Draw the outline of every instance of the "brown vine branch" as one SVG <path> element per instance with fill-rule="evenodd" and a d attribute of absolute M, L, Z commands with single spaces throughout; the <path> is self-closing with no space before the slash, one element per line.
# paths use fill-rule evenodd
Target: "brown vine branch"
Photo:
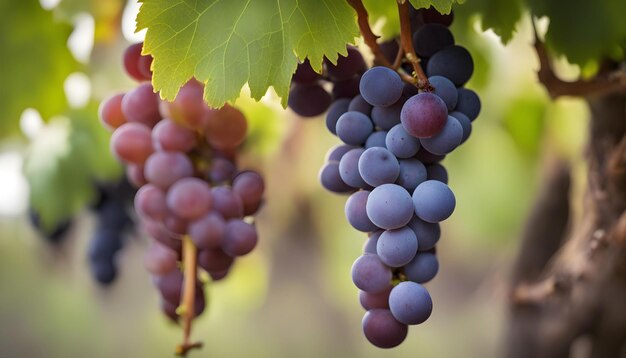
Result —
<path fill-rule="evenodd" d="M 181 315 L 183 318 L 183 326 L 184 334 L 183 341 L 176 349 L 176 355 L 185 356 L 187 352 L 195 348 L 200 348 L 203 344 L 199 342 L 194 343 L 190 342 L 192 322 L 195 317 L 195 293 L 197 277 L 197 249 L 188 235 L 183 236 L 183 258 L 184 280 L 181 301 Z"/>
<path fill-rule="evenodd" d="M 409 3 L 406 1 L 402 1 L 398 0 L 398 7 L 401 31 L 401 47 L 403 48 L 407 58 L 412 65 L 415 77 L 417 80 L 417 88 L 428 91 L 432 91 L 433 89 L 428 80 L 420 64 L 420 60 L 415 52 L 412 41 L 412 34 L 409 13 Z"/>
<path fill-rule="evenodd" d="M 595 95 L 607 94 L 613 92 L 626 89 L 626 72 L 623 70 L 612 71 L 600 73 L 590 80 L 565 81 L 561 79 L 554 73 L 545 45 L 539 38 L 534 20 L 531 20 L 534 34 L 534 46 L 540 63 L 540 67 L 538 71 L 538 79 L 544 86 L 553 100 L 562 96 L 570 96 L 585 97 Z"/>
<path fill-rule="evenodd" d="M 371 50 L 378 62 L 387 67 L 394 69 L 396 69 L 383 54 L 377 42 L 378 36 L 373 33 L 369 24 L 369 15 L 361 0 L 346 0 L 349 4 L 356 12 L 358 25 L 365 42 Z M 403 81 L 414 84 L 416 83 L 413 77 L 399 70 L 398 72 Z"/>
<path fill-rule="evenodd" d="M 404 52 L 404 48 L 403 47 L 399 45 L 397 54 L 392 68 L 397 71 L 400 67 L 405 54 Z"/>

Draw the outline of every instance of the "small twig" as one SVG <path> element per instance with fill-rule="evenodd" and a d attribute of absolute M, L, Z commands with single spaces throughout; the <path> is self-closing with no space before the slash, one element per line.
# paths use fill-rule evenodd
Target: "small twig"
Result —
<path fill-rule="evenodd" d="M 195 292 L 197 277 L 197 249 L 188 235 L 183 236 L 183 259 L 184 279 L 180 310 L 183 318 L 183 324 L 184 334 L 183 341 L 176 349 L 176 355 L 185 356 L 188 351 L 202 346 L 201 342 L 191 343 L 190 341 L 192 322 L 195 317 Z"/>
<path fill-rule="evenodd" d="M 404 48 L 401 46 L 400 45 L 396 56 L 396 57 L 392 66 L 392 69 L 397 70 L 400 68 L 403 59 L 405 54 L 404 52 Z"/>
<path fill-rule="evenodd" d="M 420 64 L 420 60 L 415 52 L 412 41 L 412 35 L 409 12 L 409 3 L 406 1 L 398 1 L 398 7 L 401 31 L 401 47 L 403 48 L 407 58 L 413 66 L 414 74 L 417 80 L 417 88 L 428 91 L 432 91 L 433 89 L 428 80 Z"/>
<path fill-rule="evenodd" d="M 377 42 L 378 36 L 374 34 L 369 25 L 368 17 L 368 13 L 361 0 L 346 0 L 349 4 L 356 12 L 358 25 L 365 42 L 371 50 L 378 62 L 379 63 L 387 67 L 394 69 L 394 64 L 391 64 L 382 52 Z M 403 81 L 414 84 L 415 82 L 413 77 L 402 72 L 398 71 L 399 74 Z"/>
<path fill-rule="evenodd" d="M 575 96 L 584 97 L 594 95 L 607 94 L 616 91 L 626 89 L 626 73 L 622 70 L 607 73 L 599 74 L 590 80 L 565 81 L 557 77 L 553 70 L 551 63 L 544 44 L 539 38 L 534 20 L 531 21 L 534 33 L 534 45 L 540 64 L 538 75 L 539 80 L 544 86 L 548 92 L 551 98 L 555 99 L 561 96 Z"/>

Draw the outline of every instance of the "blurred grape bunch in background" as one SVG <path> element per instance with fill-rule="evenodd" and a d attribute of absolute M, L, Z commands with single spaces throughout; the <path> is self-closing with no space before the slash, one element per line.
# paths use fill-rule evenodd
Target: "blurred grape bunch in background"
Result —
<path fill-rule="evenodd" d="M 453 34 L 473 54 L 476 71 L 468 84 L 484 101 L 480 120 L 464 147 L 444 160 L 458 202 L 454 218 L 444 223 L 438 255 L 442 268 L 429 289 L 435 303 L 432 317 L 399 347 L 384 354 L 396 357 L 525 356 L 520 346 L 537 348 L 537 356 L 559 356 L 574 337 L 584 337 L 574 349 L 584 353 L 595 347 L 596 356 L 618 356 L 612 344 L 605 344 L 603 353 L 587 334 L 570 333 L 558 352 L 543 351 L 533 338 L 544 324 L 516 325 L 528 311 L 531 322 L 541 322 L 534 287 L 550 287 L 550 271 L 542 276 L 543 265 L 561 245 L 563 221 L 580 234 L 572 239 L 586 247 L 585 235 L 573 225 L 587 215 L 586 209 L 606 206 L 580 200 L 588 183 L 585 163 L 581 159 L 589 125 L 595 133 L 612 133 L 586 148 L 593 159 L 588 169 L 619 167 L 619 159 L 605 157 L 624 130 L 622 91 L 589 97 L 584 82 L 602 81 L 624 54 L 605 50 L 626 37 L 614 14 L 623 13 L 623 5 L 610 1 L 561 3 L 557 1 L 523 1 L 506 4 L 494 1 L 471 1 L 454 7 Z M 106 290 L 93 282 L 87 252 L 100 218 L 87 208 L 97 206 L 100 185 L 117 182 L 124 174 L 109 152 L 109 135 L 97 121 L 97 103 L 115 90 L 134 86 L 121 69 L 121 54 L 128 44 L 143 40 L 143 33 L 133 34 L 138 3 L 118 1 L 38 1 L 0 2 L 0 50 L 3 55 L 0 132 L 0 276 L 5 288 L 0 293 L 0 328 L 0 355 L 33 357 L 126 356 L 151 357 L 168 355 L 180 332 L 157 313 L 159 303 L 141 261 L 148 242 L 139 231 L 129 231 L 123 250 L 117 254 L 118 276 Z M 276 96 L 270 92 L 258 103 L 246 87 L 235 104 L 249 120 L 249 136 L 243 148 L 241 167 L 255 167 L 265 174 L 269 201 L 256 221 L 263 240 L 255 252 L 235 266 L 228 280 L 208 286 L 212 299 L 194 331 L 211 355 L 236 357 L 252 355 L 265 357 L 380 356 L 380 351 L 368 345 L 358 327 L 363 312 L 356 302 L 358 291 L 350 281 L 350 266 L 362 249 L 362 237 L 345 223 L 342 199 L 326 194 L 316 179 L 327 148 L 337 144 L 321 120 L 303 121 L 290 111 L 283 112 Z M 613 241 L 618 234 L 610 230 L 624 204 L 614 194 L 608 204 L 613 209 L 596 212 L 606 236 L 598 236 L 591 264 L 619 262 L 623 249 Z M 364 1 L 374 30 L 386 40 L 398 34 L 397 9 L 380 1 Z M 528 10 L 542 17 L 536 24 L 556 74 L 578 85 L 576 93 L 544 71 L 537 84 L 537 50 L 528 45 L 534 40 Z M 52 251 L 30 224 L 30 207 L 48 236 L 66 220 L 72 223 L 58 249 Z M 586 297 L 604 291 L 606 286 L 581 286 L 564 281 L 577 295 L 557 294 L 567 308 L 567 297 Z M 620 290 L 607 297 L 595 327 L 606 327 L 609 308 L 619 308 Z M 563 204 L 546 211 L 531 198 L 551 193 Z M 615 193 L 623 193 L 624 184 L 617 175 L 600 187 Z M 555 225 L 536 220 L 524 225 L 527 213 L 536 218 L 550 217 Z M 521 237 L 558 238 L 558 242 L 517 240 Z M 517 301 L 509 302 L 511 282 L 524 283 L 514 290 Z M 610 275 L 611 287 L 623 287 Z M 594 297 L 583 307 L 597 307 Z M 555 261 L 566 264 L 570 259 L 559 256 Z M 578 19 L 574 27 L 567 19 Z"/>

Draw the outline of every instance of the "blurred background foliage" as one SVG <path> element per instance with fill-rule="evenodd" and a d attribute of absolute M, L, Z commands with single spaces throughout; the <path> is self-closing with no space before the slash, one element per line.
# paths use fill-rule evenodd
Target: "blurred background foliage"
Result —
<path fill-rule="evenodd" d="M 180 337 L 180 329 L 168 323 L 158 309 L 158 296 L 141 261 L 148 241 L 139 230 L 132 234 L 118 258 L 120 274 L 114 285 L 104 290 L 91 281 L 85 251 L 95 220 L 85 208 L 94 198 L 93 182 L 112 180 L 123 172 L 108 152 L 108 132 L 97 123 L 97 103 L 112 92 L 131 89 L 134 84 L 124 75 L 120 57 L 127 44 L 140 41 L 142 34 L 133 34 L 137 3 L 120 1 L 34 0 L 16 1 L 0 0 L 0 79 L 0 230 L 0 355 L 4 357 L 167 357 Z M 480 93 L 484 107 L 470 140 L 445 160 L 457 198 L 456 214 L 444 224 L 438 251 L 442 270 L 429 286 L 436 306 L 429 322 L 412 328 L 405 344 L 383 355 L 391 357 L 496 357 L 505 319 L 506 275 L 524 219 L 541 180 L 541 171 L 559 156 L 573 162 L 578 189 L 585 173 L 580 158 L 584 144 L 588 111 L 582 100 L 562 99 L 552 103 L 536 79 L 537 59 L 531 44 L 530 18 L 518 0 L 506 11 L 491 17 L 483 8 L 505 3 L 494 0 L 470 1 L 456 8 L 453 30 L 458 42 L 471 49 L 477 69 L 468 87 Z M 316 178 L 326 151 L 339 140 L 327 133 L 322 119 L 303 120 L 281 106 L 271 92 L 258 104 L 244 92 L 236 104 L 250 120 L 250 131 L 241 160 L 242 166 L 262 170 L 268 186 L 267 202 L 258 219 L 261 240 L 258 250 L 238 262 L 228 280 L 209 286 L 209 309 L 198 320 L 193 335 L 205 342 L 205 348 L 191 356 L 244 357 L 374 357 L 382 354 L 362 337 L 360 323 L 363 312 L 349 274 L 352 261 L 359 255 L 365 236 L 351 229 L 343 215 L 344 198 L 323 191 Z M 28 220 L 29 206 L 42 213 L 43 226 L 52 227 L 59 221 L 74 215 L 74 224 L 62 246 L 52 248 L 31 227 Z M 366 2 L 375 29 L 390 37 L 397 32 L 397 22 L 384 20 L 384 15 L 396 16 L 394 12 L 372 0 Z M 577 76 L 581 69 L 562 59 L 555 64 L 562 77 Z M 553 14 L 553 8 L 531 0 L 541 14 Z M 575 55 L 572 62 L 587 65 L 591 56 Z M 489 26 L 509 41 L 513 28 L 517 34 L 505 46 Z"/>

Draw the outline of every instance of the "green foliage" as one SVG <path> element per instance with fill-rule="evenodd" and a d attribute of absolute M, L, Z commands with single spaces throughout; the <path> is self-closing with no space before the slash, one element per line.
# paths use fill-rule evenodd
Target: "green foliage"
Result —
<path fill-rule="evenodd" d="M 626 46 L 626 22 L 623 17 L 626 12 L 626 2 L 622 0 L 604 0 L 598 1 L 576 0 L 527 0 L 530 9 L 534 15 L 550 17 L 550 24 L 545 39 L 547 46 L 558 55 L 565 55 L 570 62 L 582 65 L 598 60 L 604 57 L 612 57 L 616 59 L 623 59 Z"/>
<path fill-rule="evenodd" d="M 67 106 L 63 88 L 63 83 L 68 74 L 76 69 L 77 65 L 66 45 L 72 26 L 54 21 L 52 13 L 42 9 L 38 1 L 33 0 L 0 2 L 0 12 L 2 19 L 0 23 L 0 52 L 2 56 L 2 65 L 0 65 L 0 77 L 4 83 L 0 90 L 0 138 L 16 134 L 19 129 L 19 118 L 22 111 L 29 107 L 35 108 L 46 118 L 62 112 Z"/>
<path fill-rule="evenodd" d="M 474 0 L 469 2 L 461 8 L 463 14 L 468 14 L 477 13 L 482 20 L 482 30 L 492 29 L 501 39 L 504 44 L 508 43 L 513 37 L 517 24 L 522 16 L 522 4 L 521 0 L 511 0 L 507 1 L 495 0 Z"/>
<path fill-rule="evenodd" d="M 413 7 L 418 8 L 428 8 L 432 6 L 439 12 L 443 14 L 447 14 L 450 13 L 453 4 L 457 3 L 462 5 L 466 0 L 409 0 Z"/>
<path fill-rule="evenodd" d="M 83 110 L 69 112 L 66 117 L 55 117 L 42 130 L 34 140 L 25 159 L 24 170 L 31 192 L 31 205 L 40 214 L 42 226 L 46 229 L 52 229 L 60 221 L 84 209 L 85 205 L 93 200 L 96 193 L 93 181 L 105 181 L 118 177 L 121 168 L 109 152 L 109 135 L 95 117 L 96 107 L 90 106 Z"/>
<path fill-rule="evenodd" d="M 137 29 L 148 28 L 143 52 L 153 55 L 153 84 L 165 99 L 174 99 L 179 88 L 193 76 L 205 83 L 205 99 L 210 106 L 218 107 L 237 98 L 243 85 L 248 82 L 252 97 L 259 100 L 271 85 L 282 99 L 282 105 L 286 106 L 291 76 L 295 70 L 298 59 L 309 58 L 314 69 L 320 71 L 323 57 L 327 57 L 334 62 L 338 57 L 337 53 L 346 54 L 346 43 L 352 42 L 358 34 L 353 10 L 344 1 L 324 0 L 278 1 L 273 0 L 239 1 L 222 0 L 204 1 L 181 1 L 174 4 L 165 0 L 143 0 L 140 13 L 137 18 Z"/>
<path fill-rule="evenodd" d="M 540 145 L 545 132 L 546 112 L 546 107 L 548 104 L 543 97 L 533 96 L 526 93 L 520 93 L 519 97 L 512 100 L 506 109 L 503 119 L 503 124 L 520 153 L 525 154 L 533 160 L 539 153 Z"/>

